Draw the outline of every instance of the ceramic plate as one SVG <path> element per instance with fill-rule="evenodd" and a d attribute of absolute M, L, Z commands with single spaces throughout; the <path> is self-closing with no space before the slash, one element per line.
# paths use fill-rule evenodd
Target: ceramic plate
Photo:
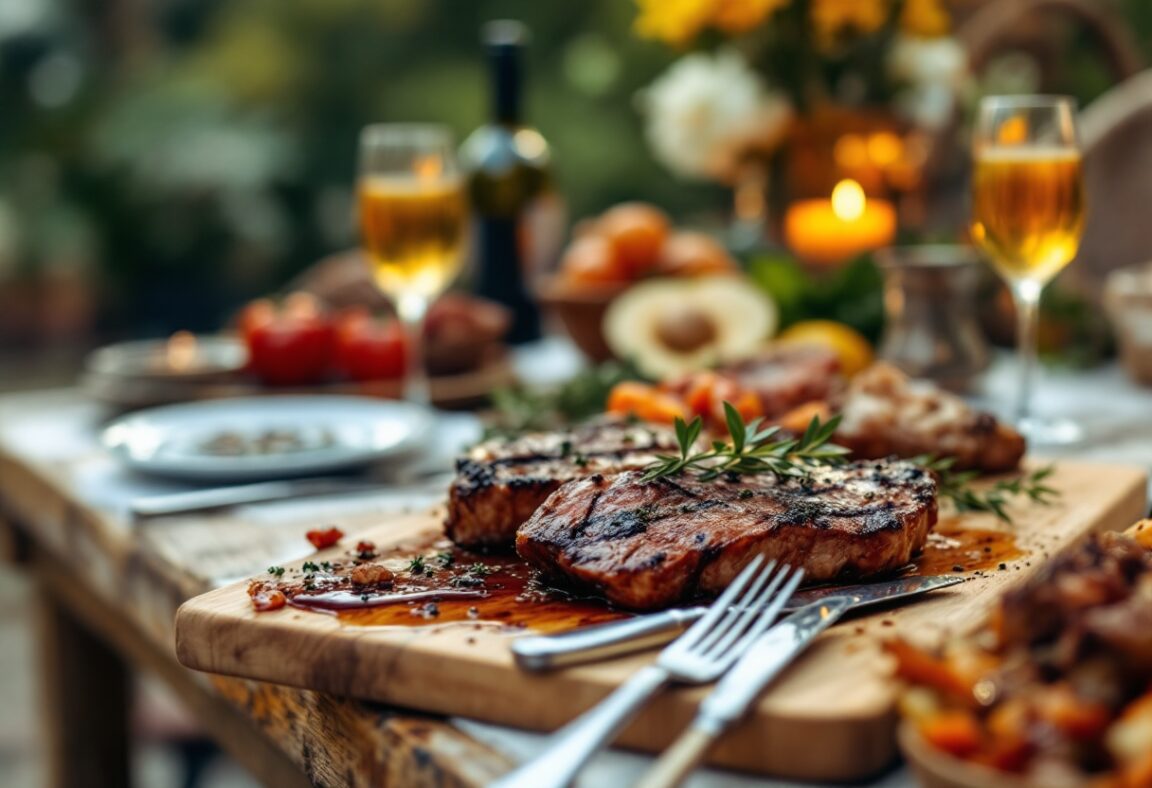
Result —
<path fill-rule="evenodd" d="M 412 451 L 432 424 L 429 410 L 403 402 L 357 397 L 331 396 L 273 396 L 203 401 L 144 410 L 122 417 L 108 426 L 101 435 L 104 446 L 127 465 L 142 472 L 190 480 L 254 480 L 296 476 L 356 467 Z"/>

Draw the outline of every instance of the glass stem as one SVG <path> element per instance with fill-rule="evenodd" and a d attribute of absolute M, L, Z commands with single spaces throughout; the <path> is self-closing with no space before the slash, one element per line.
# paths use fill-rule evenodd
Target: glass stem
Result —
<path fill-rule="evenodd" d="M 1036 281 L 1025 280 L 1013 283 L 1011 287 L 1017 318 L 1017 353 L 1019 372 L 1019 379 L 1014 416 L 1017 424 L 1027 421 L 1032 415 L 1032 398 L 1037 365 L 1039 305 L 1042 285 Z"/>
<path fill-rule="evenodd" d="M 398 315 L 404 328 L 407 354 L 403 388 L 403 400 L 416 404 L 431 405 L 431 399 L 424 355 L 424 325 L 429 303 L 426 297 L 416 294 L 406 294 L 397 298 L 396 305 Z"/>

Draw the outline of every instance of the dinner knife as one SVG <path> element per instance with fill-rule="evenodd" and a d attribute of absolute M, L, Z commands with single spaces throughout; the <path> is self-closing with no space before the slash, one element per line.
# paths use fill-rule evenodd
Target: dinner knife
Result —
<path fill-rule="evenodd" d="M 379 482 L 328 477 L 270 481 L 247 484 L 193 490 L 186 492 L 136 497 L 129 502 L 129 512 L 138 517 L 149 517 L 199 511 L 238 505 L 300 497 L 342 493 L 361 492 L 380 489 L 383 485 Z"/>
<path fill-rule="evenodd" d="M 837 595 L 824 598 L 806 605 L 777 624 L 761 636 L 722 679 L 702 703 L 694 720 L 638 784 L 637 788 L 671 788 L 679 784 L 697 765 L 717 738 L 729 727 L 742 718 L 769 683 L 775 678 L 821 633 L 855 604 L 855 597 Z"/>
<path fill-rule="evenodd" d="M 700 607 L 678 608 L 598 625 L 556 635 L 527 635 L 515 639 L 509 644 L 516 662 L 524 670 L 540 671 L 613 657 L 658 646 L 668 642 L 705 613 L 708 608 Z M 953 575 L 904 577 L 858 585 L 821 587 L 798 592 L 792 596 L 784 612 L 792 612 L 808 603 L 832 596 L 848 595 L 853 601 L 852 608 L 876 605 L 917 595 L 963 582 L 964 577 Z"/>

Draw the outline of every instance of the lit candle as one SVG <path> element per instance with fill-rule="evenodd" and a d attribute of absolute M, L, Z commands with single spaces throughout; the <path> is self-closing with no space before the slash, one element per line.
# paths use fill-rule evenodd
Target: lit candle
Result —
<path fill-rule="evenodd" d="M 891 243 L 896 232 L 896 213 L 892 204 L 884 200 L 866 198 L 860 184 L 850 178 L 839 182 L 833 190 L 830 199 L 814 199 L 797 201 L 788 207 L 784 219 L 785 244 L 801 259 L 817 264 L 835 264 Z"/>

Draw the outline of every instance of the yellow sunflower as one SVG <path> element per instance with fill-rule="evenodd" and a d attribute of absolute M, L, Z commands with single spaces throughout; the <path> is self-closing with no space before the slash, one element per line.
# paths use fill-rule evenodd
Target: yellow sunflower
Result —
<path fill-rule="evenodd" d="M 944 36 L 949 32 L 951 24 L 950 15 L 942 0 L 905 0 L 900 17 L 901 28 L 907 33 L 928 38 Z"/>
<path fill-rule="evenodd" d="M 714 25 L 721 30 L 731 34 L 737 34 L 745 32 L 760 24 L 778 10 L 787 5 L 792 0 L 719 0 L 713 18 Z"/>
<path fill-rule="evenodd" d="M 634 26 L 637 33 L 643 37 L 660 40 L 676 46 L 688 44 L 711 20 L 718 0 L 636 0 L 639 10 Z"/>
<path fill-rule="evenodd" d="M 860 35 L 868 35 L 879 29 L 886 21 L 889 11 L 889 0 L 813 0 L 811 8 L 812 21 L 818 40 L 822 46 L 832 45 L 845 32 L 850 32 Z"/>

